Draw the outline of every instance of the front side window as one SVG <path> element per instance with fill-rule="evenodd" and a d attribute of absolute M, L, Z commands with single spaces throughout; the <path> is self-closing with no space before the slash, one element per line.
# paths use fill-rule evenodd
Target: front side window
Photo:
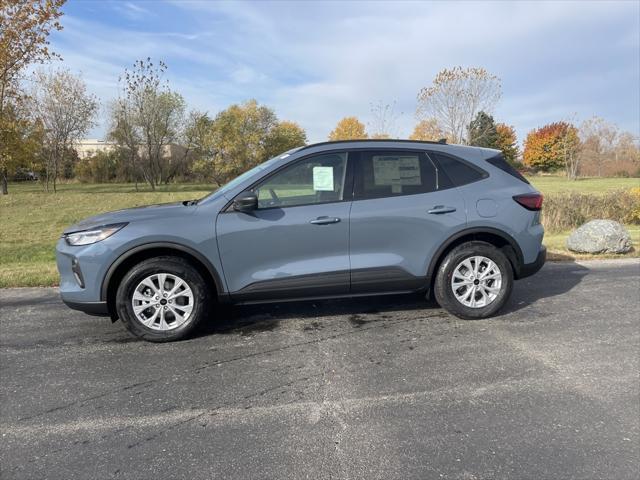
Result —
<path fill-rule="evenodd" d="M 368 199 L 427 193 L 437 190 L 438 180 L 437 172 L 432 162 L 422 152 L 406 151 L 366 151 L 360 153 L 356 178 L 356 185 L 355 194 L 357 199 Z"/>
<path fill-rule="evenodd" d="M 253 189 L 258 197 L 258 208 L 273 208 L 343 201 L 347 156 L 345 152 L 316 155 L 295 163 L 274 174 Z"/>

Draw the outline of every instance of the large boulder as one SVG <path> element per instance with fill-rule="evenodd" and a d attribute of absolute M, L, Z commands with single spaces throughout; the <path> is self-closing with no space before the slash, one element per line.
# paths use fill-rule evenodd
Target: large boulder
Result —
<path fill-rule="evenodd" d="M 615 221 L 609 220 L 593 220 L 584 224 L 572 232 L 568 238 L 566 244 L 567 248 L 571 251 L 579 253 L 589 253 L 593 254 L 610 253 L 620 254 L 630 251 L 632 247 L 631 239 L 630 235 L 623 225 Z"/>

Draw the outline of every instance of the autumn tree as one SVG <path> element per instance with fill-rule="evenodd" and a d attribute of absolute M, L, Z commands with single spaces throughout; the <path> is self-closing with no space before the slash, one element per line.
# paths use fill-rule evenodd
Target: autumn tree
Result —
<path fill-rule="evenodd" d="M 64 158 L 70 155 L 74 142 L 84 135 L 94 124 L 94 120 L 98 107 L 97 99 L 92 95 L 88 93 L 84 81 L 78 76 L 73 75 L 67 70 L 58 70 L 51 72 L 40 71 L 36 73 L 34 85 L 29 97 L 29 104 L 33 117 L 43 125 L 46 154 L 45 170 L 47 191 L 51 181 L 55 193 L 57 179 L 60 173 Z"/>
<path fill-rule="evenodd" d="M 358 118 L 354 116 L 345 117 L 339 121 L 335 128 L 329 135 L 329 140 L 334 141 L 358 139 L 365 139 L 369 138 L 366 132 L 364 124 L 358 120 Z"/>
<path fill-rule="evenodd" d="M 468 126 L 468 144 L 470 145 L 488 148 L 497 148 L 497 141 L 498 137 L 496 124 L 492 116 L 482 111 L 480 111 Z"/>
<path fill-rule="evenodd" d="M 213 121 L 207 113 L 194 110 L 189 115 L 184 133 L 184 138 L 183 143 L 187 150 L 187 154 L 190 158 L 190 171 L 198 176 L 206 178 L 209 165 L 215 153 L 213 145 L 211 141 L 211 133 Z"/>
<path fill-rule="evenodd" d="M 111 123 L 112 129 L 108 135 L 117 141 L 120 147 L 128 150 L 132 162 L 153 191 L 159 185 L 171 179 L 179 167 L 176 163 L 183 161 L 182 157 L 171 154 L 167 149 L 170 144 L 178 142 L 182 137 L 185 124 L 185 111 L 186 105 L 183 97 L 178 93 L 170 89 L 164 76 L 167 66 L 161 61 L 155 64 L 149 59 L 135 61 L 132 69 L 126 69 L 120 80 L 123 92 L 121 98 L 117 100 L 112 111 L 113 117 Z"/>
<path fill-rule="evenodd" d="M 5 128 L 0 129 L 0 144 L 5 151 L 5 167 L 9 167 L 14 172 L 19 168 L 27 168 L 32 171 L 39 172 L 42 168 L 42 158 L 43 132 L 42 125 L 38 122 L 31 119 L 26 111 L 27 106 L 20 104 L 10 104 L 5 106 L 4 119 L 4 124 Z M 22 112 L 17 109 L 23 106 Z M 6 175 L 2 180 L 6 183 Z"/>
<path fill-rule="evenodd" d="M 270 131 L 265 140 L 265 157 L 270 158 L 296 147 L 304 146 L 307 142 L 306 132 L 296 122 L 286 121 L 280 121 Z"/>
<path fill-rule="evenodd" d="M 58 20 L 62 15 L 61 8 L 66 0 L 0 0 L 0 136 L 6 139 L 12 138 L 14 141 L 20 138 L 19 132 L 12 132 L 11 129 L 20 125 L 24 127 L 25 117 L 18 119 L 17 115 L 21 113 L 24 96 L 21 86 L 21 75 L 27 67 L 35 63 L 44 63 L 57 56 L 49 47 L 48 37 L 51 32 L 63 29 Z M 19 156 L 11 155 L 11 149 L 16 148 L 16 143 L 0 142 L 0 178 L 2 194 L 8 194 L 7 179 L 9 170 L 16 167 L 15 161 Z"/>
<path fill-rule="evenodd" d="M 503 123 L 498 123 L 496 126 L 496 140 L 495 147 L 503 152 L 504 158 L 512 165 L 517 165 L 520 152 L 514 127 Z"/>
<path fill-rule="evenodd" d="M 235 104 L 218 113 L 212 123 L 209 141 L 213 155 L 206 169 L 207 177 L 212 179 L 216 184 L 220 185 L 249 169 L 280 153 L 306 144 L 306 133 L 296 123 L 284 121 L 280 122 L 272 109 L 258 104 L 257 100 L 250 100 L 241 104 Z"/>
<path fill-rule="evenodd" d="M 558 139 L 558 144 L 564 163 L 565 173 L 568 179 L 572 180 L 576 180 L 578 175 L 580 160 L 578 153 L 580 142 L 578 134 L 578 129 L 571 124 L 566 122 L 563 122 L 567 125 L 561 132 Z"/>
<path fill-rule="evenodd" d="M 501 86 L 500 79 L 481 68 L 463 68 L 458 66 L 451 69 L 445 69 L 439 72 L 431 85 L 420 90 L 417 98 L 418 102 L 416 114 L 419 119 L 435 118 L 451 143 L 469 143 L 468 126 L 480 111 L 491 113 L 501 96 Z"/>
<path fill-rule="evenodd" d="M 437 120 L 433 118 L 429 118 L 420 121 L 415 127 L 412 133 L 408 138 L 412 140 L 425 141 L 438 141 L 446 137 L 444 133 L 439 126 Z"/>
<path fill-rule="evenodd" d="M 526 165 L 542 171 L 552 171 L 567 168 L 567 174 L 569 178 L 574 178 L 577 170 L 576 157 L 579 142 L 577 128 L 570 123 L 562 121 L 549 124 L 530 132 L 527 136 L 524 146 L 523 160 Z"/>

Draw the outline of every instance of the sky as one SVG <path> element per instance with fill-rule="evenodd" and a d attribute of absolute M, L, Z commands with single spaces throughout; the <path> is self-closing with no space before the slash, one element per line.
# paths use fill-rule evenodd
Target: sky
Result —
<path fill-rule="evenodd" d="M 640 1 L 496 2 L 305 1 L 273 2 L 158 0 L 136 1 L 112 0 L 71 0 L 63 7 L 62 30 L 51 35 L 52 48 L 64 57 L 58 64 L 80 74 L 103 105 L 102 120 L 91 132 L 91 137 L 103 138 L 106 127 L 106 105 L 118 95 L 118 76 L 137 59 L 150 57 L 167 63 L 169 86 L 183 95 L 190 107 L 213 115 L 230 105 L 253 98 L 273 108 L 280 119 L 295 121 L 305 129 L 310 142 L 324 141 L 341 117 L 356 115 L 366 124 L 372 124 L 372 104 L 395 104 L 396 136 L 409 136 L 415 124 L 416 96 L 422 87 L 429 86 L 439 70 L 456 66 L 483 67 L 502 80 L 502 97 L 493 114 L 497 121 L 514 125 L 521 142 L 530 130 L 550 122 L 568 119 L 579 121 L 597 115 L 640 136 Z"/>

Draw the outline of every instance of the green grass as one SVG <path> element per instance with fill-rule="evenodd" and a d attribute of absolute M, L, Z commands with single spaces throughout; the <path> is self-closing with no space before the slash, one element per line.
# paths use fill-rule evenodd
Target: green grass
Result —
<path fill-rule="evenodd" d="M 635 187 L 640 187 L 640 178 L 585 178 L 572 181 L 560 176 L 529 176 L 528 179 L 534 187 L 545 195 L 576 192 L 576 193 L 599 194 L 614 190 L 627 189 Z"/>
<path fill-rule="evenodd" d="M 213 186 L 204 184 L 184 184 L 163 186 L 153 193 L 147 185 L 140 185 L 140 191 L 136 192 L 133 184 L 83 184 L 71 183 L 59 185 L 57 194 L 43 192 L 42 187 L 36 183 L 9 184 L 9 195 L 0 197 L 0 287 L 29 286 L 46 286 L 58 284 L 58 277 L 55 264 L 54 246 L 63 229 L 83 218 L 103 212 L 143 205 L 200 198 L 213 190 Z M 563 192 L 574 191 L 597 193 L 640 186 L 640 179 L 586 179 L 573 182 L 559 177 L 536 176 L 531 178 L 533 184 L 546 195 Z M 566 254 L 564 243 L 568 232 L 546 235 L 545 242 L 551 251 Z M 640 244 L 640 227 L 630 226 L 635 246 Z"/>

